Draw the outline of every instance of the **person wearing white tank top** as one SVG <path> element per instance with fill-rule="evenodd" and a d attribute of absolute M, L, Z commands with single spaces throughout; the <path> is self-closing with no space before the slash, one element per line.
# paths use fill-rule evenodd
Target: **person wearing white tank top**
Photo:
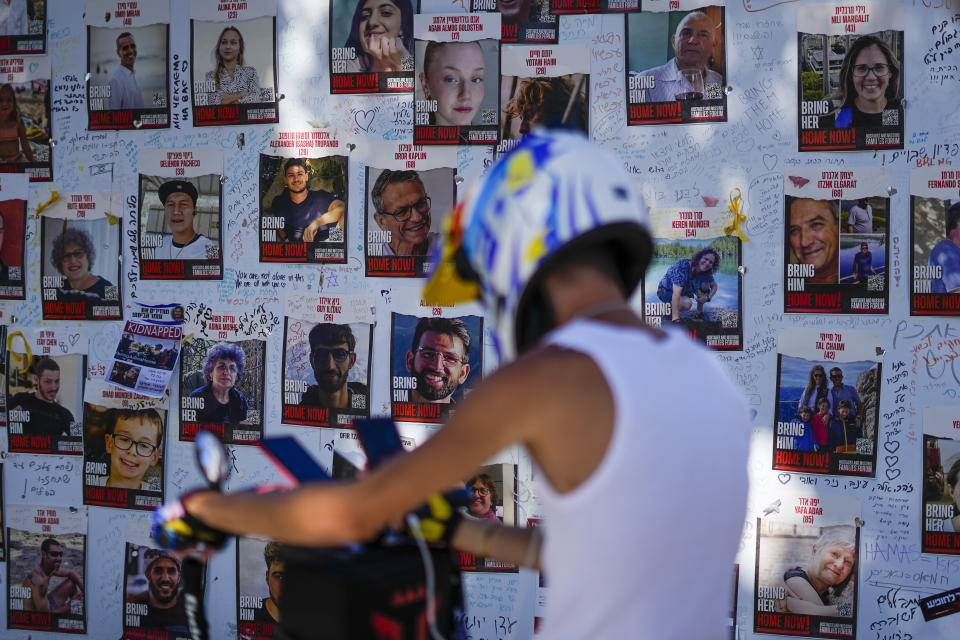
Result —
<path fill-rule="evenodd" d="M 732 572 L 746 506 L 749 418 L 743 397 L 711 353 L 682 336 L 647 327 L 627 303 L 651 257 L 646 206 L 617 157 L 570 133 L 542 132 L 529 136 L 487 172 L 452 213 L 437 269 L 423 293 L 430 305 L 482 300 L 500 356 L 501 368 L 465 398 L 443 428 L 417 450 L 395 458 L 352 483 L 311 484 L 281 495 L 193 493 L 183 497 L 182 512 L 226 532 L 259 535 L 298 545 L 327 545 L 367 539 L 427 500 L 433 511 L 420 528 L 426 538 L 442 538 L 463 551 L 544 570 L 549 586 L 545 639 L 598 639 L 649 638 L 657 640 L 722 638 L 726 631 Z M 540 530 L 505 527 L 445 513 L 440 494 L 503 448 L 521 442 L 538 467 L 545 519 L 542 547 Z M 492 421 L 490 407 L 507 408 Z"/>

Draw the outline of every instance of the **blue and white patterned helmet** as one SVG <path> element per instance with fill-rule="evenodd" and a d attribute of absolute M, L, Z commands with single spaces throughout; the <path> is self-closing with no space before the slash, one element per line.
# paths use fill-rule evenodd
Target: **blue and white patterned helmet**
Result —
<path fill-rule="evenodd" d="M 475 183 L 449 216 L 439 256 L 435 256 L 436 269 L 423 291 L 426 302 L 436 304 L 454 304 L 479 299 L 484 303 L 502 363 L 533 344 L 554 325 L 551 312 L 539 299 L 540 279 L 556 256 L 599 245 L 606 247 L 614 257 L 627 296 L 635 290 L 650 259 L 652 244 L 647 228 L 648 210 L 632 179 L 616 155 L 571 132 L 545 131 L 528 136 Z"/>

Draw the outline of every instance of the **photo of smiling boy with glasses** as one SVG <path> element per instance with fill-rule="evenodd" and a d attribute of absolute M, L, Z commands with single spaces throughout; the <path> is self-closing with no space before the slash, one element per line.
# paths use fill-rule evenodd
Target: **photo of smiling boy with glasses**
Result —
<path fill-rule="evenodd" d="M 85 456 L 84 461 L 84 504 L 136 509 L 151 509 L 161 504 L 163 493 L 163 479 L 162 458 L 166 411 L 152 407 L 130 408 L 117 408 L 86 402 L 84 409 Z M 112 404 L 111 399 L 104 399 L 105 404 Z"/>

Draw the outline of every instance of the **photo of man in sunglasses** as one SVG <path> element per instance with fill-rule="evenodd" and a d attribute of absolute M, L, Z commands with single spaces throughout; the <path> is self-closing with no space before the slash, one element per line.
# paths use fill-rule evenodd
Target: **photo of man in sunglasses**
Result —
<path fill-rule="evenodd" d="M 310 330 L 308 337 L 310 348 L 310 362 L 317 384 L 309 386 L 302 396 L 298 406 L 337 409 L 346 409 L 357 408 L 352 398 L 356 395 L 364 395 L 363 407 L 366 406 L 367 387 L 364 383 L 348 381 L 349 374 L 357 359 L 356 349 L 356 339 L 350 327 L 345 324 L 319 323 Z"/>

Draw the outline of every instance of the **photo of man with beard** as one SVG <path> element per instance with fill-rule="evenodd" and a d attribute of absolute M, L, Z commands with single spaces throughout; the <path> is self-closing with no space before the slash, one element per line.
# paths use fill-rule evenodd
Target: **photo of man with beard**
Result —
<path fill-rule="evenodd" d="M 140 546 L 140 550 L 148 561 L 144 571 L 148 586 L 147 592 L 127 597 L 128 602 L 147 605 L 147 614 L 140 616 L 139 622 L 142 629 L 157 630 L 181 634 L 185 637 L 189 637 L 188 623 L 181 590 L 181 567 L 179 562 L 169 554 Z"/>
<path fill-rule="evenodd" d="M 416 385 L 411 394 L 411 401 L 423 403 L 454 403 L 453 395 L 457 388 L 467 380 L 471 368 L 469 362 L 471 337 L 464 322 L 458 318 L 427 317 L 419 319 L 415 329 L 411 348 L 406 354 L 405 360 L 406 370 L 416 379 Z"/>
<path fill-rule="evenodd" d="M 309 386 L 302 396 L 298 406 L 338 409 L 346 409 L 355 408 L 354 395 L 368 395 L 367 387 L 364 383 L 348 381 L 349 374 L 357 359 L 356 348 L 356 339 L 349 325 L 343 324 L 321 323 L 314 326 L 309 332 L 310 362 L 317 384 Z M 366 406 L 365 398 L 362 406 Z"/>

